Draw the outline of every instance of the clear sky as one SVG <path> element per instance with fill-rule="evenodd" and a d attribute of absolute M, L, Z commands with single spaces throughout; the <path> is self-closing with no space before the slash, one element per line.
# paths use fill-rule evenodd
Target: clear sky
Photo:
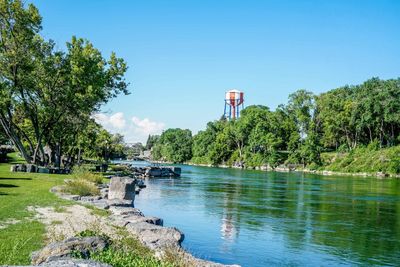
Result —
<path fill-rule="evenodd" d="M 400 0 L 376 0 L 297 1 L 203 0 L 199 1 L 151 0 L 133 1 L 123 0 L 32 0 L 43 16 L 43 35 L 56 41 L 61 50 L 72 35 L 87 38 L 108 57 L 112 50 L 126 60 L 129 66 L 126 78 L 130 83 L 131 96 L 121 96 L 107 104 L 98 118 L 107 129 L 123 133 L 128 141 L 145 141 L 147 133 L 156 133 L 171 127 L 188 128 L 195 132 L 206 127 L 207 122 L 219 118 L 223 112 L 225 91 L 235 88 L 245 92 L 245 105 L 258 104 L 266 105 L 273 109 L 281 103 L 286 103 L 288 95 L 298 89 L 305 89 L 318 93 L 347 84 L 358 84 L 375 75 L 384 79 L 400 77 Z"/>

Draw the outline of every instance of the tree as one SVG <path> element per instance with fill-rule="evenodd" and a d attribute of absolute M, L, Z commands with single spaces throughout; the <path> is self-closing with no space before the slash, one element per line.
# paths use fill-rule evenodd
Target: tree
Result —
<path fill-rule="evenodd" d="M 176 128 L 178 129 L 169 129 L 163 132 L 156 144 L 154 145 L 152 153 L 154 159 L 161 159 L 166 161 L 170 161 L 176 163 L 182 163 L 192 158 L 192 134 L 190 130 L 185 130 Z"/>
<path fill-rule="evenodd" d="M 67 44 L 67 52 L 55 51 L 55 44 L 51 41 L 46 42 L 38 35 L 41 28 L 41 18 L 36 8 L 30 4 L 26 10 L 20 0 L 1 0 L 0 5 L 0 25 L 1 29 L 0 56 L 0 123 L 8 136 L 27 161 L 39 164 L 53 164 L 59 167 L 61 163 L 61 158 L 68 151 L 76 151 L 72 148 L 75 144 L 76 137 L 87 125 L 93 112 L 98 111 L 101 105 L 121 93 L 127 94 L 127 84 L 123 77 L 127 69 L 125 62 L 112 53 L 108 60 L 104 59 L 101 54 L 89 41 L 74 37 Z M 44 146 L 49 147 L 51 153 L 50 157 L 45 157 Z"/>
<path fill-rule="evenodd" d="M 160 137 L 159 135 L 149 135 L 147 140 L 146 143 L 145 149 L 147 150 L 151 150 L 154 145 L 155 144 L 156 144 Z"/>

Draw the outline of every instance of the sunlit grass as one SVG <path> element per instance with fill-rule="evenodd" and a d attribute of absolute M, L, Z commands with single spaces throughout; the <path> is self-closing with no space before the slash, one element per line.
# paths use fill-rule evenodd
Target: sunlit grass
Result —
<path fill-rule="evenodd" d="M 30 254 L 44 245 L 44 225 L 38 222 L 33 220 L 33 213 L 28 210 L 28 206 L 56 206 L 59 210 L 63 206 L 71 204 L 71 202 L 63 200 L 59 198 L 49 191 L 51 187 L 62 184 L 64 179 L 69 178 L 69 175 L 44 174 L 34 173 L 10 173 L 10 163 L 13 163 L 24 163 L 23 159 L 19 158 L 16 153 L 11 153 L 9 163 L 0 163 L 0 222 L 13 219 L 21 221 L 16 224 L 9 225 L 5 228 L 0 230 L 0 265 L 11 264 L 9 265 L 24 264 L 30 263 Z"/>

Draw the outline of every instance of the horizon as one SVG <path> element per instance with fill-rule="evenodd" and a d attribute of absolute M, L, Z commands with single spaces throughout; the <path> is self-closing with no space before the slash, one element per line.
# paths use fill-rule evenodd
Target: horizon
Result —
<path fill-rule="evenodd" d="M 110 132 L 124 134 L 126 142 L 145 142 L 149 134 L 158 134 L 168 128 L 188 128 L 194 133 L 205 128 L 207 122 L 217 119 L 223 114 L 224 93 L 232 88 L 245 92 L 245 106 L 264 105 L 274 110 L 279 104 L 285 104 L 290 93 L 300 89 L 305 89 L 317 94 L 342 86 L 359 84 L 373 77 L 388 79 L 399 77 L 400 53 L 400 36 L 395 34 L 400 26 L 400 1 L 342 1 L 332 2 L 304 1 L 255 1 L 249 2 L 231 1 L 191 3 L 183 1 L 175 1 L 167 3 L 161 1 L 127 2 L 117 5 L 110 1 L 53 1 L 35 0 L 30 2 L 37 6 L 43 18 L 43 34 L 46 38 L 55 40 L 61 50 L 73 35 L 88 39 L 107 56 L 112 51 L 127 61 L 129 68 L 126 76 L 131 94 L 127 96 L 120 96 L 103 107 L 99 122 Z"/>

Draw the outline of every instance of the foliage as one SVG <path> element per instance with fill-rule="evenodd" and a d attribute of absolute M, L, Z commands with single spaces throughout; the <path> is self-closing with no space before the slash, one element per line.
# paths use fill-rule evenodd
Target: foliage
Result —
<path fill-rule="evenodd" d="M 322 156 L 324 163 L 323 168 L 327 170 L 342 172 L 363 172 L 370 173 L 383 172 L 393 174 L 400 174 L 400 146 L 396 146 L 382 149 L 376 149 L 375 145 L 371 146 L 363 147 L 359 147 L 346 153 L 324 153 Z"/>
<path fill-rule="evenodd" d="M 161 261 L 155 258 L 152 251 L 141 244 L 137 239 L 130 236 L 124 229 L 120 229 L 120 231 L 114 239 L 110 238 L 103 233 L 91 230 L 86 230 L 76 235 L 81 237 L 96 236 L 101 236 L 104 238 L 108 239 L 111 245 L 103 251 L 95 252 L 90 254 L 89 258 L 93 260 L 109 264 L 115 267 L 131 267 L 141 266 L 146 267 L 171 266 L 171 267 L 176 265 L 170 263 Z M 74 256 L 83 259 L 84 255 L 75 254 Z"/>
<path fill-rule="evenodd" d="M 146 142 L 145 149 L 147 150 L 151 150 L 154 145 L 156 144 L 160 137 L 159 135 L 149 135 L 147 140 Z"/>
<path fill-rule="evenodd" d="M 94 183 L 87 180 L 81 179 L 72 179 L 68 181 L 65 184 L 64 192 L 66 192 L 74 195 L 85 196 L 92 196 L 99 195 L 99 190 L 95 184 Z"/>
<path fill-rule="evenodd" d="M 331 167 L 338 170 L 342 167 L 349 170 L 353 168 L 363 172 L 355 164 L 347 165 L 354 160 L 351 155 L 358 153 L 351 150 L 369 148 L 363 152 L 375 151 L 387 147 L 392 147 L 400 144 L 400 79 L 381 80 L 377 78 L 373 78 L 359 85 L 341 87 L 316 96 L 305 90 L 299 90 L 289 95 L 288 105 L 280 105 L 275 111 L 271 111 L 267 106 L 256 105 L 245 108 L 238 119 L 230 121 L 222 120 L 207 123 L 206 129 L 197 133 L 193 138 L 191 163 L 219 165 L 221 164 L 251 167 L 267 165 L 275 167 L 281 164 L 301 164 L 317 170 L 325 164 L 320 154 L 326 151 L 337 151 L 341 153 L 349 153 L 341 163 L 337 162 Z M 371 163 L 371 168 L 365 166 L 366 170 L 379 170 L 378 166 L 393 173 L 398 172 L 397 155 L 393 154 L 387 161 L 392 165 L 383 167 L 381 163 Z M 157 143 L 152 152 L 162 158 L 163 149 Z"/>
<path fill-rule="evenodd" d="M 81 150 L 78 140 L 87 132 L 85 130 L 93 120 L 90 116 L 112 98 L 121 93 L 128 94 L 127 85 L 123 76 L 127 69 L 126 63 L 113 53 L 107 60 L 101 54 L 88 40 L 72 37 L 70 42 L 66 42 L 66 51 L 58 51 L 54 42 L 45 40 L 40 36 L 41 24 L 41 18 L 38 11 L 32 3 L 25 7 L 21 0 L 0 0 L 0 124 L 9 138 L 27 162 L 31 162 L 41 165 L 51 164 L 60 167 L 62 157 L 70 164 Z M 49 148 L 50 152 L 46 153 L 44 147 Z"/>
<path fill-rule="evenodd" d="M 154 160 L 163 160 L 176 163 L 181 163 L 186 161 L 192 158 L 192 134 L 190 130 L 174 129 L 169 129 L 162 133 L 162 134 L 157 142 L 153 147 L 153 151 L 152 155 Z"/>
<path fill-rule="evenodd" d="M 81 166 L 76 165 L 78 166 L 74 166 L 73 171 L 72 169 L 73 178 L 78 179 L 84 180 L 95 184 L 101 184 L 103 180 L 103 178 L 100 174 L 94 173 L 91 172 L 88 166 L 80 165 Z"/>

